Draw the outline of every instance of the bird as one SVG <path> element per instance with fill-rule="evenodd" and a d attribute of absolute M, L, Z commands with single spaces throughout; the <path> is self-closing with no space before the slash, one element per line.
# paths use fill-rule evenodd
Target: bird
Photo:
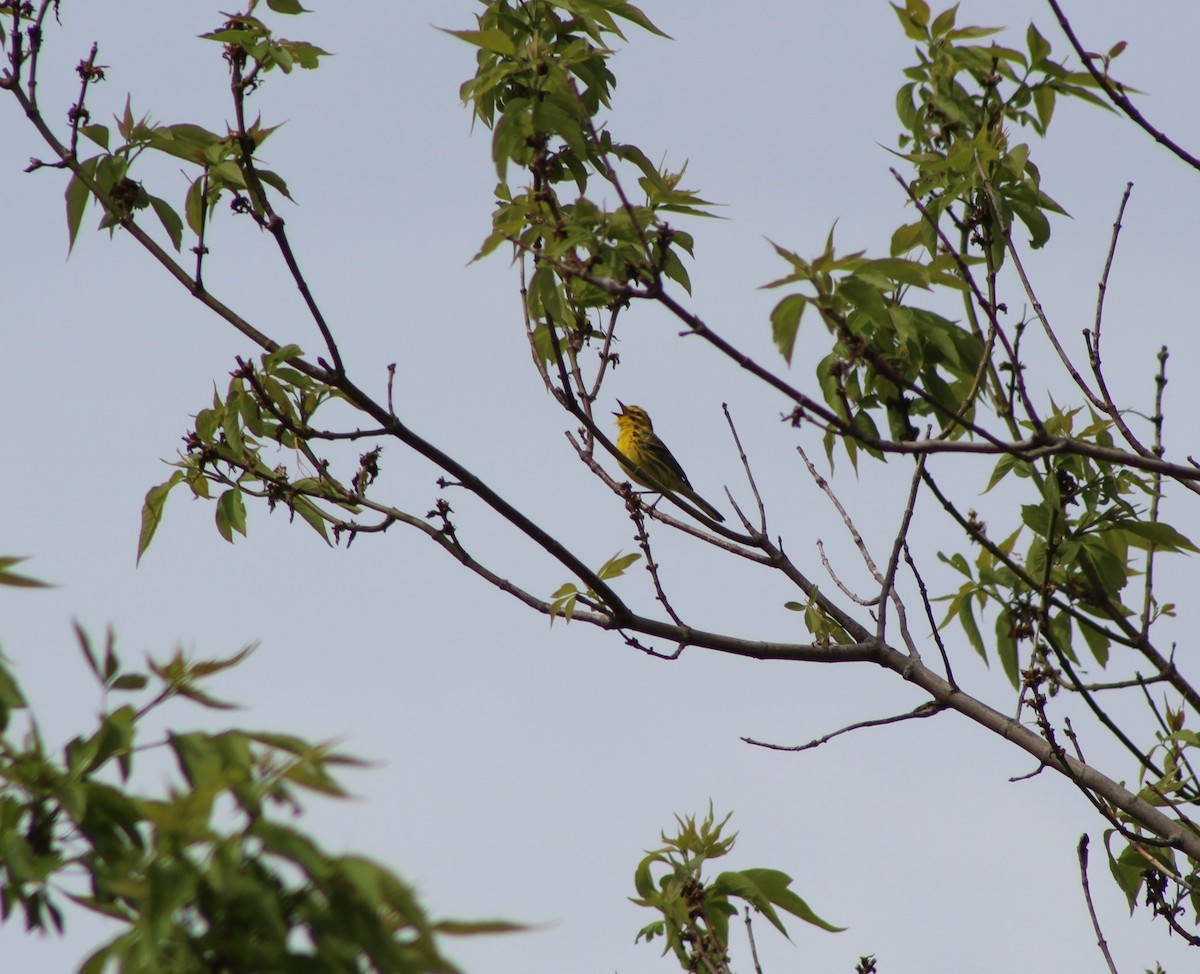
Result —
<path fill-rule="evenodd" d="M 619 431 L 616 443 L 620 467 L 632 480 L 645 487 L 668 496 L 679 495 L 689 500 L 714 521 L 724 521 L 723 517 L 715 508 L 696 493 L 679 463 L 655 432 L 649 414 L 640 407 L 616 401 L 622 410 L 614 413 Z"/>

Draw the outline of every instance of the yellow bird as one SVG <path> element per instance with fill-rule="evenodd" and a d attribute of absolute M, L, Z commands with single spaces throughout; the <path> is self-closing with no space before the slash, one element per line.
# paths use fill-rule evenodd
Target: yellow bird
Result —
<path fill-rule="evenodd" d="M 614 413 L 619 431 L 616 443 L 617 450 L 627 459 L 617 458 L 621 468 L 633 481 L 653 491 L 668 495 L 677 494 L 689 500 L 716 522 L 725 520 L 715 508 L 696 493 L 681 466 L 663 442 L 655 433 L 649 415 L 639 406 L 627 406 L 617 400 L 622 412 Z"/>

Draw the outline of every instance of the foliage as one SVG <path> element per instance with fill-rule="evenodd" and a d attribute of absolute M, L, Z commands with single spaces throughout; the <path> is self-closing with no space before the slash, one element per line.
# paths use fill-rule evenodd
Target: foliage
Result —
<path fill-rule="evenodd" d="M 50 7 L 6 3 L 8 72 L 1 81 L 55 157 L 31 168 L 69 170 L 66 219 L 73 242 L 88 204 L 101 209 L 101 229 L 125 231 L 211 312 L 263 350 L 259 363 L 239 359 L 232 380 L 197 416 L 173 475 L 146 495 L 138 554 L 151 542 L 169 493 L 180 484 L 215 503 L 217 529 L 228 542 L 247 531 L 247 499 L 286 509 L 334 544 L 402 525 L 423 535 L 477 576 L 540 613 L 615 631 L 629 647 L 674 657 L 686 646 L 758 659 L 878 665 L 927 696 L 917 710 L 866 725 L 952 712 L 990 730 L 1070 781 L 1107 822 L 1110 870 L 1132 906 L 1142 897 L 1173 931 L 1198 945 L 1200 838 L 1188 815 L 1200 794 L 1193 765 L 1200 694 L 1157 625 L 1177 609 L 1157 596 L 1153 579 L 1164 558 L 1196 552 L 1194 543 L 1160 515 L 1167 487 L 1185 496 L 1200 491 L 1196 464 L 1168 458 L 1163 435 L 1167 353 L 1161 349 L 1148 411 L 1114 399 L 1107 380 L 1102 335 L 1104 286 L 1118 246 L 1119 216 L 1080 362 L 1045 313 L 1021 255 L 1053 246 L 1052 220 L 1065 213 L 1035 165 L 1035 147 L 1067 99 L 1121 111 L 1196 169 L 1200 165 L 1144 120 L 1110 70 L 1124 45 L 1089 55 L 1051 0 L 1081 66 L 1074 69 L 1032 25 L 1019 48 L 999 43 L 996 28 L 958 25 L 958 6 L 935 12 L 922 0 L 892 5 L 916 57 L 897 93 L 896 196 L 908 210 L 880 254 L 836 247 L 833 232 L 814 256 L 777 242 L 783 273 L 763 285 L 782 293 L 767 323 L 780 360 L 766 365 L 733 344 L 688 306 L 694 237 L 670 221 L 708 215 L 707 200 L 683 183 L 686 168 L 652 164 L 656 152 L 618 138 L 611 45 L 631 27 L 662 35 L 645 13 L 625 0 L 486 0 L 473 28 L 449 31 L 476 49 L 477 71 L 460 89 L 476 120 L 490 129 L 497 201 L 478 257 L 503 249 L 515 257 L 525 333 L 544 384 L 573 427 L 569 440 L 579 458 L 629 511 L 658 611 L 638 612 L 616 584 L 634 556 L 616 557 L 594 571 L 571 537 L 528 515 L 455 456 L 415 433 L 407 418 L 349 375 L 332 328 L 311 294 L 275 205 L 288 191 L 283 177 L 261 166 L 257 151 L 273 129 L 246 114 L 263 72 L 318 67 L 324 50 L 279 37 L 250 3 L 204 37 L 220 45 L 230 69 L 233 119 L 224 137 L 189 123 L 161 125 L 126 108 L 115 133 L 91 123 L 84 100 L 103 74 L 93 55 L 81 65 L 82 91 L 60 138 L 37 106 L 35 70 Z M 907 499 L 884 557 L 871 553 L 830 483 L 808 463 L 860 552 L 874 591 L 853 594 L 828 564 L 830 586 L 789 555 L 770 525 L 749 460 L 738 526 L 696 525 L 644 504 L 600 463 L 619 456 L 594 417 L 625 324 L 647 305 L 671 315 L 675 325 L 775 394 L 788 423 L 821 434 L 830 466 L 843 455 L 856 470 L 908 474 Z M 750 640 L 735 632 L 711 632 L 682 618 L 654 556 L 651 529 L 688 534 L 787 581 L 810 632 L 809 642 Z M 202 281 L 207 229 L 222 198 L 269 236 L 308 306 L 321 351 L 306 357 L 296 335 L 271 336 L 209 293 Z M 795 905 L 778 873 L 704 885 L 694 870 L 724 842 L 711 818 L 698 831 L 689 819 L 657 862 L 670 868 L 658 888 L 639 870 L 639 897 L 665 913 L 659 933 L 683 963 L 707 936 L 720 954 L 732 895 L 760 909 Z M 443 494 L 423 513 L 392 502 L 378 480 L 382 444 L 426 458 L 443 472 L 439 487 L 459 486 L 571 577 L 549 598 L 468 552 Z M 1080 699 L 1095 718 L 1086 732 L 1119 741 L 1131 764 L 1099 767 L 1053 707 L 1059 693 Z M 965 652 L 998 661 L 1014 690 L 1012 705 L 996 708 L 955 678 L 954 663 Z M 150 192 L 134 175 L 146 152 L 164 153 L 188 167 L 189 188 L 180 206 Z M 930 497 L 959 540 L 946 551 L 923 546 L 909 536 L 918 497 Z M 790 373 L 800 326 L 818 320 L 827 347 L 809 378 Z M 993 491 L 1002 512 L 986 525 L 971 507 L 971 476 Z M 1126 697 L 1147 708 L 1154 730 L 1136 733 L 1118 708 Z M 939 560 L 957 574 L 952 590 L 931 596 L 924 580 Z M 331 449 L 337 441 L 372 442 L 350 465 Z M 921 645 L 909 623 L 910 611 L 931 621 L 932 645 Z M 705 902 L 702 933 L 687 933 L 687 902 Z M 222 748 L 207 744 L 197 768 L 226 767 Z M 241 755 L 279 744 L 245 738 L 233 748 Z M 190 270 L 174 259 L 186 237 L 197 260 Z M 1081 679 L 1084 659 L 1106 672 L 1101 684 Z M 271 12 L 296 15 L 299 3 L 273 0 Z M 85 159 L 78 150 L 80 134 L 103 150 Z M 1023 304 L 1033 313 L 1014 322 L 1009 309 Z M 160 227 L 143 226 L 149 208 Z"/>
<path fill-rule="evenodd" d="M 828 931 L 843 930 L 818 917 L 790 887 L 792 878 L 777 870 L 761 868 L 722 872 L 708 882 L 702 875 L 705 863 L 729 854 L 737 835 L 721 836 L 730 815 L 717 822 L 710 806 L 708 815 L 698 824 L 694 818 L 677 819 L 678 831 L 674 836 L 661 835 L 665 846 L 644 856 L 635 873 L 636 904 L 662 913 L 662 918 L 645 925 L 636 938 L 650 942 L 657 937 L 665 938 L 664 954 L 671 950 L 684 971 L 730 972 L 729 919 L 738 912 L 733 899 L 743 900 L 747 908 L 747 930 L 751 929 L 749 908 L 765 917 L 781 934 L 788 935 L 777 910 L 781 910 Z M 655 883 L 654 867 L 666 867 Z"/>
<path fill-rule="evenodd" d="M 354 972 L 447 972 L 455 969 L 439 950 L 438 935 L 515 930 L 511 923 L 435 921 L 428 917 L 409 885 L 382 864 L 360 855 L 332 855 L 279 814 L 298 815 L 301 791 L 339 798 L 346 796 L 332 771 L 359 761 L 289 734 L 240 730 L 172 732 L 163 740 L 144 741 L 148 717 L 176 697 L 210 708 L 228 708 L 207 690 L 209 679 L 244 662 L 252 646 L 224 659 L 197 660 L 178 652 L 165 662 L 148 661 L 146 672 L 123 667 L 110 629 L 101 648 L 78 626 L 78 642 L 105 701 L 94 730 L 74 736 L 55 757 L 31 718 L 28 732 L 19 743 L 9 728 L 10 717 L 27 704 L 13 675 L 0 663 L 0 668 L 0 824 L 0 919 L 19 911 L 28 930 L 64 930 L 64 906 L 70 902 L 110 919 L 119 932 L 82 962 L 79 974 L 99 974 L 114 967 L 123 972 Z M 174 762 L 176 774 L 163 795 L 135 792 L 133 780 L 140 766 L 158 753 Z"/>

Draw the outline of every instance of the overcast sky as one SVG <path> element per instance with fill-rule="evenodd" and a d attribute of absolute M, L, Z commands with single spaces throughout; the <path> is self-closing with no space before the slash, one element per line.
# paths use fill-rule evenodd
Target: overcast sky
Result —
<path fill-rule="evenodd" d="M 0 639 L 54 746 L 87 729 L 100 702 L 71 637 L 72 618 L 98 634 L 110 623 L 130 664 L 181 645 L 199 655 L 223 655 L 261 639 L 256 656 L 213 689 L 246 709 L 214 719 L 180 705 L 164 716 L 171 728 L 237 725 L 334 739 L 379 765 L 349 777 L 353 802 L 310 801 L 303 823 L 332 848 L 370 852 L 407 877 L 436 916 L 502 916 L 545 926 L 530 934 L 447 945 L 469 973 L 664 971 L 674 964 L 632 938 L 652 916 L 629 903 L 634 865 L 677 814 L 732 811 L 742 838 L 727 866 L 782 868 L 816 912 L 850 930 L 833 935 L 792 923 L 792 945 L 758 925 L 764 971 L 849 971 L 860 954 L 877 953 L 883 971 L 1099 970 L 1101 960 L 1079 891 L 1074 845 L 1085 830 L 1093 836 L 1093 892 L 1120 971 L 1195 965 L 1141 910 L 1132 920 L 1107 875 L 1099 840 L 1104 824 L 1067 782 L 1048 775 L 1009 784 L 1033 766 L 1020 752 L 954 715 L 845 736 L 815 751 L 786 755 L 745 746 L 740 736 L 799 744 L 854 721 L 904 711 L 921 700 L 892 676 L 868 667 L 752 663 L 689 650 L 674 664 L 652 660 L 583 625 L 553 627 L 401 528 L 331 551 L 306 527 L 251 505 L 248 537 L 230 546 L 214 530 L 212 506 L 172 495 L 158 539 L 134 568 L 142 495 L 162 479 L 190 421 L 250 347 L 167 278 L 128 238 L 95 233 L 92 212 L 68 261 L 61 172 L 20 173 L 30 157 L 47 155 L 11 99 L 0 99 L 0 163 L 8 243 L 0 327 L 3 554 L 32 555 L 28 571 L 57 585 L 44 593 L 0 589 Z M 503 255 L 467 266 L 489 228 L 494 174 L 487 140 L 457 98 L 474 52 L 433 26 L 470 27 L 478 4 L 461 0 L 346 5 L 312 0 L 313 16 L 277 20 L 280 32 L 335 52 L 318 71 L 270 78 L 254 99 L 267 124 L 287 121 L 263 152 L 300 204 L 284 210 L 297 254 L 362 386 L 381 394 L 394 361 L 396 411 L 598 564 L 634 543 L 620 504 L 575 460 L 524 344 L 516 277 Z M 697 241 L 692 307 L 726 338 L 773 363 L 767 314 L 778 295 L 757 288 L 782 272 L 767 240 L 816 254 L 835 220 L 840 248 L 885 253 L 892 228 L 912 218 L 891 176 L 895 93 L 914 51 L 883 0 L 727 4 L 645 0 L 643 7 L 674 41 L 632 30 L 612 66 L 618 80 L 611 130 L 655 158 L 689 166 L 685 184 L 720 204 L 721 219 L 687 224 Z M 1033 144 L 1045 190 L 1071 213 L 1030 266 L 1046 309 L 1078 350 L 1123 186 L 1136 183 L 1105 317 L 1117 393 L 1148 412 L 1158 345 L 1172 349 L 1169 409 L 1194 417 L 1196 176 L 1130 124 L 1082 104 L 1061 103 L 1048 145 Z M 722 436 L 721 402 L 734 409 L 787 550 L 815 576 L 821 538 L 851 581 L 863 582 L 835 519 L 792 450 L 823 456 L 818 434 L 780 426 L 781 402 L 649 308 L 632 315 L 606 395 L 646 406 L 702 494 L 746 496 L 735 449 Z M 43 58 L 40 97 L 51 118 L 62 119 L 79 86 L 72 69 L 96 39 L 108 78 L 88 102 L 97 121 L 120 110 L 131 91 L 134 114 L 222 129 L 230 114 L 221 48 L 195 36 L 220 24 L 219 4 L 66 3 Z M 1190 71 L 1200 11 L 1190 3 L 1067 2 L 1089 48 L 1131 42 L 1113 72 L 1144 92 L 1147 114 L 1195 149 L 1198 114 Z M 780 581 L 659 530 L 655 550 L 688 622 L 748 636 L 805 639 Z M 269 240 L 246 221 L 220 220 L 205 275 L 210 290 L 268 333 L 316 352 L 313 330 Z M 567 576 L 462 493 L 451 496 L 463 541 L 534 592 L 548 596 Z M 838 466 L 838 488 L 871 543 L 887 543 L 909 469 Z M 65 941 L 27 937 L 16 922 L 0 930 L 2 971 L 69 971 L 105 929 L 73 914 Z M 965 0 L 958 21 L 1010 27 L 1017 48 L 1031 17 L 1065 55 L 1050 9 L 1032 0 Z M 384 488 L 399 505 L 422 515 L 438 496 L 433 467 L 386 447 Z M 1012 713 L 1012 690 L 960 643 L 956 675 L 973 693 Z M 959 542 L 930 509 L 917 524 L 928 553 Z M 1135 774 L 1097 735 L 1087 755 L 1118 778 Z M 182 202 L 186 177 L 166 164 L 150 191 Z M 807 351 L 820 347 L 814 318 L 790 377 L 814 388 Z M 1196 579 L 1182 562 L 1164 584 L 1185 599 Z M 621 591 L 640 592 L 645 574 L 633 571 Z"/>

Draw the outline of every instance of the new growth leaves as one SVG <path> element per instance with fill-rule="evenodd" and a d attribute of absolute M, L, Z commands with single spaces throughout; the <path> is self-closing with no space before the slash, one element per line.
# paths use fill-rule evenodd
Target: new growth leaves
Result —
<path fill-rule="evenodd" d="M 711 807 L 703 820 L 677 817 L 678 831 L 673 835 L 662 834 L 663 846 L 646 854 L 635 871 L 636 904 L 662 914 L 639 931 L 636 939 L 650 942 L 661 936 L 664 941 L 663 953 L 672 952 L 684 970 L 727 971 L 730 942 L 729 919 L 737 912 L 739 900 L 769 921 L 785 937 L 788 933 L 780 915 L 781 911 L 830 932 L 843 930 L 818 916 L 791 887 L 792 878 L 778 870 L 757 868 L 722 872 L 712 879 L 706 875 L 706 864 L 731 852 L 737 834 L 722 835 L 731 815 L 717 821 Z"/>

